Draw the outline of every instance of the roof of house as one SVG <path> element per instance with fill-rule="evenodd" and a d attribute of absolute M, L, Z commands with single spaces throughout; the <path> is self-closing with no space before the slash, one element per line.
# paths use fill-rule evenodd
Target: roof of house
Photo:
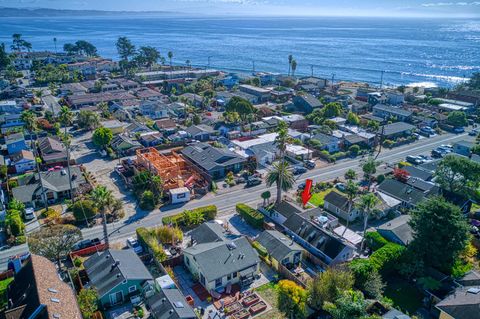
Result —
<path fill-rule="evenodd" d="M 399 181 L 392 179 L 385 179 L 377 188 L 377 190 L 398 199 L 411 204 L 415 205 L 419 202 L 425 198 L 425 194 L 421 191 L 416 189 L 413 187 Z"/>
<path fill-rule="evenodd" d="M 472 270 L 467 273 L 461 278 L 456 280 L 457 282 L 463 286 L 480 286 L 480 273 L 474 270 Z"/>
<path fill-rule="evenodd" d="M 62 142 L 55 138 L 51 137 L 44 137 L 39 139 L 39 144 L 40 152 L 44 161 L 57 160 L 62 160 L 67 158 L 67 153 L 65 147 Z"/>
<path fill-rule="evenodd" d="M 415 129 L 415 126 L 412 125 L 404 122 L 396 122 L 394 123 L 393 123 L 382 126 L 378 129 L 378 133 L 381 134 L 383 129 L 383 135 L 387 136 L 401 133 Z"/>
<path fill-rule="evenodd" d="M 480 292 L 475 293 L 472 287 L 458 287 L 455 291 L 437 304 L 436 307 L 449 315 L 453 318 L 458 319 L 474 319 L 480 317 Z"/>
<path fill-rule="evenodd" d="M 378 230 L 391 232 L 406 245 L 412 241 L 413 237 L 412 230 L 409 224 L 408 224 L 411 218 L 409 215 L 402 215 L 391 220 L 386 222 L 378 227 Z"/>
<path fill-rule="evenodd" d="M 342 210 L 345 211 L 349 208 L 348 207 L 349 202 L 347 196 L 343 195 L 336 191 L 331 191 L 324 197 L 324 201 L 329 203 Z"/>
<path fill-rule="evenodd" d="M 284 223 L 284 226 L 310 244 L 314 248 L 320 251 L 331 259 L 335 259 L 338 255 L 348 244 L 345 243 L 340 239 L 315 225 L 301 216 L 296 214 L 294 214 L 287 219 Z"/>
<path fill-rule="evenodd" d="M 241 156 L 227 149 L 223 148 L 216 148 L 208 144 L 202 143 L 197 143 L 181 150 L 182 154 L 190 159 L 203 168 L 207 171 L 210 171 L 220 166 L 223 167 L 237 164 L 245 162 L 245 159 Z"/>
<path fill-rule="evenodd" d="M 43 319 L 58 318 L 81 319 L 82 316 L 77 303 L 75 295 L 71 287 L 60 279 L 54 264 L 47 259 L 43 257 L 35 255 L 31 255 L 30 259 L 22 268 L 13 281 L 8 290 L 8 297 L 13 304 L 10 310 L 6 311 L 4 315 L 6 319 L 18 319 L 29 318 L 41 304 L 46 307 L 35 318 Z"/>
<path fill-rule="evenodd" d="M 226 240 L 228 235 L 224 228 L 221 225 L 214 221 L 209 221 L 200 225 L 193 230 L 192 230 L 190 235 L 192 240 L 193 241 L 198 244 L 212 242 L 217 242 Z"/>
<path fill-rule="evenodd" d="M 410 177 L 405 183 L 423 192 L 427 192 L 430 194 L 437 194 L 440 192 L 440 188 L 435 184 L 431 182 L 425 181 L 421 179 L 413 177 Z"/>
<path fill-rule="evenodd" d="M 169 118 L 164 118 L 166 119 L 162 119 L 155 121 L 155 124 L 158 129 L 169 129 L 176 128 L 176 122 L 173 120 Z"/>
<path fill-rule="evenodd" d="M 356 134 L 352 134 L 344 136 L 345 141 L 346 141 L 351 144 L 355 144 L 364 142 L 368 141 L 365 138 L 360 136 Z"/>
<path fill-rule="evenodd" d="M 382 316 L 382 319 L 411 319 L 411 317 L 396 309 L 392 309 L 390 310 Z"/>
<path fill-rule="evenodd" d="M 14 164 L 23 159 L 29 160 L 30 161 L 34 161 L 35 159 L 35 158 L 32 151 L 26 150 L 22 150 L 10 156 L 10 158 L 13 164 Z"/>
<path fill-rule="evenodd" d="M 230 242 L 224 241 L 198 244 L 187 248 L 184 250 L 184 254 L 191 255 L 194 257 L 197 264 L 207 281 L 210 282 L 216 279 L 245 269 L 258 264 L 260 262 L 256 250 L 253 248 L 245 237 L 240 237 Z"/>
<path fill-rule="evenodd" d="M 317 98 L 310 94 L 306 93 L 306 94 L 299 96 L 297 98 L 302 100 L 306 103 L 311 107 L 313 108 L 317 108 L 322 106 L 322 103 Z"/>
<path fill-rule="evenodd" d="M 328 144 L 334 142 L 338 142 L 338 138 L 334 136 L 325 134 L 323 133 L 318 133 L 313 136 L 312 135 L 312 140 L 317 140 L 323 144 Z"/>
<path fill-rule="evenodd" d="M 260 234 L 256 240 L 259 243 L 267 250 L 270 255 L 278 261 L 282 261 L 286 256 L 292 252 L 303 251 L 303 248 L 287 236 L 275 230 L 265 230 Z"/>
<path fill-rule="evenodd" d="M 193 125 L 187 128 L 185 131 L 189 134 L 194 137 L 196 135 L 204 133 L 212 134 L 215 130 L 211 127 L 207 125 L 201 124 L 197 125 Z"/>
<path fill-rule="evenodd" d="M 24 141 L 24 135 L 21 133 L 13 133 L 15 134 L 11 134 L 5 137 L 5 141 L 6 145 L 7 145 L 20 141 Z"/>
<path fill-rule="evenodd" d="M 177 289 L 165 289 L 157 291 L 157 293 L 147 299 L 147 303 L 149 306 L 151 311 L 156 319 L 190 319 L 197 318 L 196 314 L 190 306 L 186 301 L 184 295 Z"/>
<path fill-rule="evenodd" d="M 281 201 L 280 203 L 276 203 L 274 209 L 276 212 L 287 218 L 295 214 L 300 214 L 301 210 L 293 204 L 286 201 Z"/>
<path fill-rule="evenodd" d="M 98 252 L 90 257 L 84 262 L 84 266 L 90 281 L 90 283 L 97 291 L 101 298 L 115 287 L 120 284 L 125 280 L 153 280 L 153 278 L 143 263 L 132 249 L 120 250 L 114 250 L 110 249 L 103 252 Z"/>
<path fill-rule="evenodd" d="M 395 114 L 407 117 L 412 115 L 412 112 L 410 111 L 399 108 L 394 107 L 385 105 L 383 104 L 378 104 L 373 107 L 374 109 L 378 109 L 382 111 L 392 113 L 390 114 Z"/>
<path fill-rule="evenodd" d="M 424 170 L 414 166 L 406 166 L 402 169 L 404 170 L 408 173 L 410 177 L 417 178 L 426 181 L 432 178 L 433 174 L 432 172 Z"/>

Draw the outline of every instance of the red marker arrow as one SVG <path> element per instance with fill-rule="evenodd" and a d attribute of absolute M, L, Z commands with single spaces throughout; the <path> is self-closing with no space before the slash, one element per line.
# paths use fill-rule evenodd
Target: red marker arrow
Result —
<path fill-rule="evenodd" d="M 311 179 L 307 179 L 306 182 L 305 187 L 302 193 L 302 198 L 303 206 L 305 206 L 307 204 L 311 197 L 312 196 L 311 193 L 310 193 L 313 181 Z"/>

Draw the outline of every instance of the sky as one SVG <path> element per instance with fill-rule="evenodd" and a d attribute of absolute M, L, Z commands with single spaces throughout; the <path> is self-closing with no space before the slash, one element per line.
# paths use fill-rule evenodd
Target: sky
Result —
<path fill-rule="evenodd" d="M 36 7 L 60 9 L 81 9 L 139 11 L 169 11 L 194 14 L 229 15 L 262 15 L 307 16 L 388 16 L 411 17 L 480 17 L 480 1 L 464 0 L 460 1 L 450 0 L 99 0 L 0 0 L 0 7 L 32 8 Z"/>

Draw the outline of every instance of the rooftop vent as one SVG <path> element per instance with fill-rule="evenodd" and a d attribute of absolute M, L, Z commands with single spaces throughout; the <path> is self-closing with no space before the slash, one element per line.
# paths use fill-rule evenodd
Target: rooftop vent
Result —
<path fill-rule="evenodd" d="M 180 301 L 176 301 L 175 303 L 174 301 L 174 306 L 177 308 L 184 308 L 184 304 Z"/>
<path fill-rule="evenodd" d="M 480 292 L 480 288 L 474 287 L 470 288 L 466 291 L 469 293 L 474 294 L 479 294 Z"/>
<path fill-rule="evenodd" d="M 60 303 L 60 299 L 56 298 L 51 298 L 50 300 L 55 303 Z"/>
<path fill-rule="evenodd" d="M 52 288 L 48 288 L 48 291 L 52 293 L 57 293 L 58 291 L 56 289 Z"/>
<path fill-rule="evenodd" d="M 61 315 L 57 313 L 54 313 L 53 316 L 53 318 L 57 319 L 61 318 Z"/>

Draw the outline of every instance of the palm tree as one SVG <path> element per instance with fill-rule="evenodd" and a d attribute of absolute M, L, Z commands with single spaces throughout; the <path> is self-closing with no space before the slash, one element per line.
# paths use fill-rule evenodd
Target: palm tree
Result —
<path fill-rule="evenodd" d="M 363 224 L 363 236 L 361 244 L 361 251 L 363 251 L 364 242 L 367 228 L 368 224 L 368 220 L 373 214 L 373 210 L 374 208 L 380 201 L 376 195 L 372 193 L 369 192 L 361 196 L 358 204 L 358 208 L 362 211 L 364 219 Z"/>
<path fill-rule="evenodd" d="M 189 70 L 191 69 L 191 61 L 190 60 L 186 60 L 186 65 Z"/>
<path fill-rule="evenodd" d="M 274 142 L 276 145 L 279 152 L 279 157 L 281 161 L 283 161 L 285 154 L 287 145 L 291 142 L 291 138 L 288 134 L 288 125 L 285 121 L 280 121 L 278 126 L 277 129 L 277 137 L 276 137 Z"/>
<path fill-rule="evenodd" d="M 353 203 L 358 193 L 359 189 L 357 185 L 351 180 L 349 180 L 346 185 L 345 190 L 348 200 L 348 210 L 347 223 L 345 228 L 342 234 L 342 236 L 344 235 L 349 226 L 350 219 L 350 215 L 353 207 Z"/>
<path fill-rule="evenodd" d="M 173 52 L 171 51 L 170 50 L 167 54 L 169 59 L 170 67 L 171 68 L 172 68 L 172 64 Z"/>
<path fill-rule="evenodd" d="M 70 193 L 70 198 L 73 202 L 75 201 L 73 191 L 72 180 L 71 175 L 70 156 L 71 136 L 67 132 L 67 127 L 73 123 L 74 115 L 72 111 L 66 106 L 62 106 L 59 113 L 58 117 L 60 122 L 64 127 L 64 136 L 62 137 L 62 141 L 66 149 L 67 155 L 67 169 L 69 181 Z"/>
<path fill-rule="evenodd" d="M 276 202 L 277 204 L 281 203 L 282 199 L 282 191 L 287 191 L 293 187 L 295 181 L 294 177 L 292 173 L 289 169 L 289 163 L 282 160 L 283 161 L 278 161 L 272 164 L 272 168 L 267 174 L 266 178 L 266 182 L 268 187 L 272 186 L 275 182 L 277 190 L 277 195 Z"/>
<path fill-rule="evenodd" d="M 291 68 L 293 59 L 293 55 L 290 54 L 288 57 L 289 68 L 288 71 L 288 76 L 290 76 Z"/>
<path fill-rule="evenodd" d="M 291 65 L 292 74 L 293 78 L 295 76 L 295 72 L 297 67 L 297 63 L 296 60 L 292 60 Z"/>
<path fill-rule="evenodd" d="M 57 39 L 55 36 L 53 39 L 55 50 L 55 55 L 57 52 Z"/>
<path fill-rule="evenodd" d="M 109 243 L 107 225 L 106 213 L 115 200 L 113 196 L 111 191 L 106 188 L 106 187 L 102 185 L 94 188 L 90 194 L 90 199 L 94 202 L 96 206 L 102 214 L 103 224 L 103 228 L 105 243 L 107 248 L 109 247 Z"/>
<path fill-rule="evenodd" d="M 373 157 L 369 157 L 366 161 L 362 166 L 363 174 L 364 172 L 364 177 L 368 182 L 368 190 L 370 190 L 372 179 L 373 175 L 376 173 L 376 169 L 379 164 Z"/>

